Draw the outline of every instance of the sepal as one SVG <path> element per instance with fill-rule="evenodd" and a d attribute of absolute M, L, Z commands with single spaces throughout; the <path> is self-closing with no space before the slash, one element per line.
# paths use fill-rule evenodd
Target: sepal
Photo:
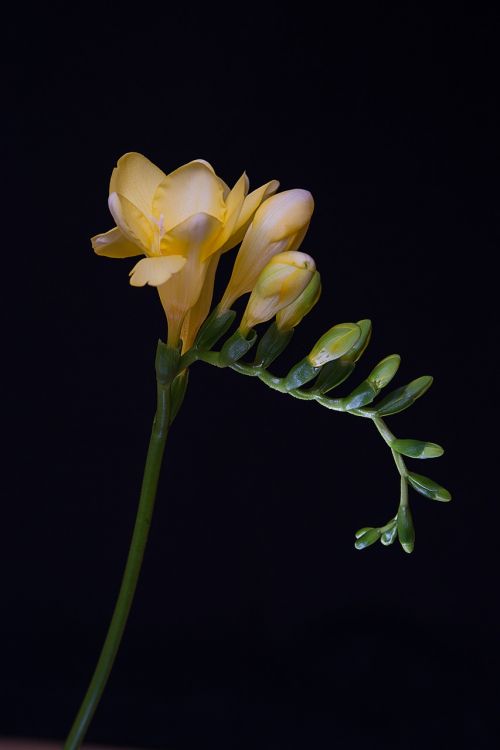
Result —
<path fill-rule="evenodd" d="M 180 357 L 180 352 L 178 348 L 171 348 L 159 339 L 157 347 L 155 362 L 156 375 L 158 383 L 165 386 L 170 384 L 177 374 Z"/>
<path fill-rule="evenodd" d="M 257 334 L 252 328 L 248 333 L 246 337 L 238 330 L 225 342 L 219 356 L 219 366 L 224 367 L 231 365 L 241 359 L 254 345 L 257 339 Z"/>
<path fill-rule="evenodd" d="M 435 443 L 410 439 L 396 439 L 391 442 L 391 448 L 401 454 L 412 458 L 421 459 L 426 459 L 442 456 L 445 450 L 439 445 Z"/>
<path fill-rule="evenodd" d="M 412 472 L 408 472 L 408 480 L 413 488 L 422 495 L 431 499 L 442 502 L 449 502 L 452 498 L 448 490 L 441 486 L 433 480 L 425 476 Z"/>
<path fill-rule="evenodd" d="M 236 312 L 230 309 L 219 312 L 217 306 L 203 323 L 197 335 L 194 343 L 194 347 L 203 351 L 207 351 L 211 349 L 229 329 L 236 316 Z"/>
<path fill-rule="evenodd" d="M 306 383 L 309 382 L 317 376 L 321 369 L 321 367 L 316 367 L 312 365 L 308 357 L 306 357 L 292 367 L 284 379 L 284 384 L 287 391 L 293 390 L 299 388 Z"/>
<path fill-rule="evenodd" d="M 280 330 L 275 320 L 266 331 L 260 340 L 256 352 L 254 364 L 255 367 L 268 368 L 277 357 L 282 353 L 289 343 L 294 333 L 294 328 Z"/>
<path fill-rule="evenodd" d="M 382 417 L 401 412 L 410 406 L 429 389 L 433 381 L 432 376 L 423 376 L 412 381 L 407 385 L 397 389 L 389 394 L 377 404 L 373 411 L 374 415 Z"/>

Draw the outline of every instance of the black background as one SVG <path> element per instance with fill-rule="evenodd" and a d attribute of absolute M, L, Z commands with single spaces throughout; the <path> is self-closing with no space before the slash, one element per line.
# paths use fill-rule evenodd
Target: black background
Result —
<path fill-rule="evenodd" d="M 282 368 L 304 355 L 318 335 L 335 322 L 371 317 L 375 334 L 355 376 L 358 383 L 378 359 L 397 350 L 403 358 L 397 385 L 427 372 L 436 376 L 432 389 L 416 406 L 388 422 L 399 436 L 434 440 L 447 448 L 443 459 L 412 466 L 450 487 L 454 503 L 443 505 L 412 496 L 417 533 L 416 553 L 407 557 L 398 546 L 354 551 L 353 531 L 362 525 L 384 523 L 397 508 L 398 480 L 388 450 L 369 423 L 277 395 L 256 382 L 200 364 L 193 369 L 186 404 L 172 432 L 140 586 L 117 664 L 89 734 L 89 741 L 164 749 L 400 748 L 491 747 L 498 695 L 497 514 L 495 423 L 496 290 L 499 213 L 498 15 L 458 4 L 451 13 L 425 10 L 417 3 L 350 5 L 350 12 L 326 12 L 310 3 L 295 10 L 287 4 L 200 7 L 184 4 L 123 6 L 103 3 L 98 11 L 58 5 L 11 15 L 3 29 L 5 64 L 3 240 L 4 358 L 4 496 L 2 513 L 0 735 L 63 739 L 85 689 L 109 620 L 129 541 L 154 403 L 153 350 L 166 325 L 155 290 L 130 288 L 126 274 L 134 261 L 113 261 L 93 255 L 88 237 L 113 226 L 106 204 L 109 175 L 120 154 L 136 149 L 168 171 L 194 158 L 207 158 L 230 184 L 246 169 L 253 187 L 276 177 L 283 188 L 311 189 L 317 208 L 303 250 L 314 255 L 323 277 L 323 299 L 298 330 Z M 218 286 L 221 292 L 231 264 L 228 257 Z"/>

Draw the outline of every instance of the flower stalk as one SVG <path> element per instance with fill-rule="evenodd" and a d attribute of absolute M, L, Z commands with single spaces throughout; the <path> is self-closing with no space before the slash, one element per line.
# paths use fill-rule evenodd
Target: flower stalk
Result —
<path fill-rule="evenodd" d="M 64 750 L 77 750 L 83 741 L 108 680 L 120 645 L 134 597 L 142 565 L 145 548 L 147 543 L 167 436 L 171 420 L 170 407 L 170 384 L 175 371 L 172 366 L 177 359 L 161 340 L 158 345 L 156 360 L 157 392 L 157 405 L 146 460 L 137 515 L 127 560 L 118 597 L 102 650 L 88 689 L 64 746 Z"/>

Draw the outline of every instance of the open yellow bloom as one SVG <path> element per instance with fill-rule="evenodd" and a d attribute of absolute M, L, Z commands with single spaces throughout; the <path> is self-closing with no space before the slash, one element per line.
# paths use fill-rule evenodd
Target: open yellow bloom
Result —
<path fill-rule="evenodd" d="M 138 287 L 147 284 L 158 287 L 169 324 L 169 343 L 175 343 L 178 339 L 183 319 L 200 295 L 212 255 L 232 248 L 238 243 L 262 201 L 277 190 L 279 183 L 271 181 L 248 195 L 248 178 L 243 174 L 231 190 L 217 175 L 209 163 L 202 160 L 195 160 L 167 175 L 140 154 L 131 152 L 120 158 L 110 180 L 109 208 L 117 226 L 109 231 L 92 238 L 92 246 L 97 254 L 117 258 L 145 255 L 131 271 L 131 284 Z"/>

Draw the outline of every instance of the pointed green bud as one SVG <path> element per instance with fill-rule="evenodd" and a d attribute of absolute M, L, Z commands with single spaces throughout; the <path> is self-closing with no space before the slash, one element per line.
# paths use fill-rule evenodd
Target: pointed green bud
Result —
<path fill-rule="evenodd" d="M 414 550 L 415 535 L 414 526 L 411 511 L 409 505 L 400 505 L 397 517 L 397 531 L 399 540 L 402 547 L 405 552 L 410 553 Z"/>
<path fill-rule="evenodd" d="M 322 368 L 313 366 L 307 357 L 292 367 L 284 380 L 284 385 L 288 391 L 296 389 L 315 378 Z"/>
<path fill-rule="evenodd" d="M 451 495 L 448 490 L 438 484 L 431 479 L 422 475 L 412 472 L 408 472 L 408 480 L 414 489 L 421 494 L 431 499 L 442 502 L 449 502 L 451 499 Z"/>
<path fill-rule="evenodd" d="M 355 532 L 355 538 L 357 539 L 359 538 L 369 531 L 371 531 L 376 527 L 362 527 L 362 528 Z"/>
<path fill-rule="evenodd" d="M 313 366 L 319 367 L 333 360 L 337 359 L 348 352 L 359 339 L 361 335 L 361 331 L 358 325 L 354 323 L 342 323 L 333 327 L 322 336 L 315 345 L 309 354 L 307 358 Z"/>
<path fill-rule="evenodd" d="M 236 362 L 244 356 L 254 345 L 257 339 L 257 333 L 251 329 L 246 338 L 238 329 L 231 337 L 227 339 L 222 348 L 219 357 L 219 364 L 223 367 L 228 366 Z"/>
<path fill-rule="evenodd" d="M 372 328 L 371 320 L 367 319 L 356 321 L 361 333 L 359 338 L 349 351 L 346 353 L 345 357 L 348 358 L 354 362 L 357 362 L 366 349 L 371 338 Z"/>
<path fill-rule="evenodd" d="M 243 334 L 258 324 L 270 320 L 280 311 L 296 301 L 309 284 L 316 271 L 314 259 L 310 256 L 299 251 L 287 251 L 278 254 L 271 258 L 260 274 L 252 291 L 239 328 Z"/>
<path fill-rule="evenodd" d="M 157 347 L 155 362 L 156 375 L 158 383 L 162 385 L 169 385 L 177 374 L 180 357 L 180 353 L 179 349 L 170 347 L 159 339 Z"/>
<path fill-rule="evenodd" d="M 235 318 L 236 312 L 232 310 L 219 311 L 217 306 L 203 323 L 196 337 L 194 347 L 204 351 L 210 350 L 228 330 Z"/>
<path fill-rule="evenodd" d="M 319 300 L 321 293 L 321 280 L 319 272 L 316 270 L 313 276 L 309 283 L 300 295 L 289 305 L 278 312 L 276 316 L 276 324 L 280 330 L 287 330 L 292 329 L 300 323 L 304 316 L 309 313 Z"/>
<path fill-rule="evenodd" d="M 381 536 L 381 542 L 384 546 L 388 546 L 392 544 L 395 540 L 398 532 L 396 519 L 395 518 L 393 525 L 389 528 L 384 531 Z"/>
<path fill-rule="evenodd" d="M 293 328 L 286 330 L 280 330 L 275 320 L 260 339 L 255 357 L 254 366 L 265 368 L 269 367 L 272 363 L 284 350 L 290 341 L 294 333 Z"/>
<path fill-rule="evenodd" d="M 412 405 L 416 400 L 426 392 L 433 382 L 432 376 L 423 376 L 412 381 L 408 384 L 390 393 L 375 406 L 373 413 L 379 416 L 386 416 L 400 412 Z"/>
<path fill-rule="evenodd" d="M 388 356 L 378 363 L 369 375 L 367 379 L 374 387 L 377 392 L 383 389 L 392 379 L 395 375 L 399 367 L 401 358 L 398 354 L 394 354 Z"/>
<path fill-rule="evenodd" d="M 369 529 L 363 534 L 356 539 L 355 544 L 355 548 L 359 550 L 363 549 L 373 544 L 379 540 L 381 535 L 381 531 L 378 527 Z"/>
<path fill-rule="evenodd" d="M 397 439 L 391 442 L 391 448 L 401 454 L 412 458 L 423 459 L 438 457 L 444 454 L 444 449 L 439 445 L 434 443 L 410 439 Z"/>

